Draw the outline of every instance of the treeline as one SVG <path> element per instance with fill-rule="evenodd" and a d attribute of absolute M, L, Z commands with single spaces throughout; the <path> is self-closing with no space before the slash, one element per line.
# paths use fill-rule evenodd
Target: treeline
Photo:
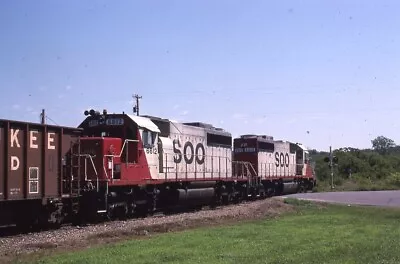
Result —
<path fill-rule="evenodd" d="M 394 141 L 383 136 L 381 136 L 371 141 L 373 147 L 369 149 L 341 148 L 334 150 L 332 155 L 337 157 L 338 162 L 333 165 L 334 177 L 333 177 L 335 189 L 344 190 L 375 190 L 396 189 L 400 189 L 400 146 L 395 144 Z M 318 190 L 326 190 L 331 188 L 331 169 L 326 159 L 330 153 L 312 150 L 311 155 L 318 181 Z"/>

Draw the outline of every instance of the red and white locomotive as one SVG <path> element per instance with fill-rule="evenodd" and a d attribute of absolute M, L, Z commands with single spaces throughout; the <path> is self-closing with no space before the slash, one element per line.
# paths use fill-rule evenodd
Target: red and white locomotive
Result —
<path fill-rule="evenodd" d="M 250 162 L 254 170 L 254 174 L 263 182 L 263 186 L 267 189 L 267 193 L 281 194 L 284 193 L 311 190 L 315 184 L 315 179 L 313 169 L 310 165 L 308 150 L 301 145 L 289 142 L 279 141 L 274 141 L 272 136 L 244 135 L 234 140 L 234 159 L 240 161 Z"/>
<path fill-rule="evenodd" d="M 91 110 L 85 112 L 86 119 L 75 129 L 43 125 L 0 120 L 0 131 L 6 131 L 0 137 L 1 148 L 0 160 L 6 160 L 5 164 L 13 166 L 14 126 L 22 129 L 20 143 L 25 150 L 22 161 L 30 164 L 21 164 L 25 169 L 19 172 L 19 186 L 1 185 L 0 214 L 7 213 L 14 222 L 21 222 L 27 202 L 36 204 L 36 210 L 23 218 L 30 223 L 46 220 L 53 223 L 60 223 L 67 217 L 89 219 L 103 213 L 111 217 L 128 217 L 137 214 L 144 215 L 159 211 L 167 212 L 181 206 L 196 206 L 226 204 L 250 198 L 263 197 L 285 193 L 309 190 L 315 185 L 315 178 L 308 161 L 308 152 L 301 145 L 288 142 L 276 141 L 269 137 L 246 135 L 235 139 L 232 147 L 232 135 L 228 132 L 204 123 L 181 123 L 156 117 L 121 114 L 110 114 Z M 29 127 L 33 127 L 40 137 L 36 143 L 41 145 L 35 153 L 27 149 L 31 143 Z M 4 182 L 8 182 L 9 177 L 13 177 L 16 172 L 9 168 L 0 173 Z M 36 168 L 33 185 L 31 168 Z M 37 189 L 32 196 L 29 190 L 33 186 Z M 55 143 L 51 151 L 44 147 Z M 53 133 L 49 139 L 44 135 L 49 132 Z M 11 193 L 20 190 L 20 195 L 16 196 Z M 30 153 L 44 158 L 30 157 Z"/>

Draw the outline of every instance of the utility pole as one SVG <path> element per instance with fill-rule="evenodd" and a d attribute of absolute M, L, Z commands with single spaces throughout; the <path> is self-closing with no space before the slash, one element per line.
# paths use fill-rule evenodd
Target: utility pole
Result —
<path fill-rule="evenodd" d="M 139 99 L 143 98 L 142 97 L 142 96 L 137 95 L 139 94 L 134 94 L 136 95 L 132 95 L 134 96 L 132 97 L 136 99 L 136 104 L 133 108 L 133 112 L 135 113 L 136 111 L 138 117 L 139 115 Z"/>
<path fill-rule="evenodd" d="M 338 165 L 338 157 L 333 155 L 332 150 L 332 146 L 330 146 L 329 156 L 328 156 L 324 158 L 324 162 L 327 162 L 330 168 L 331 172 L 331 189 L 334 189 L 334 165 Z"/>
<path fill-rule="evenodd" d="M 333 164 L 332 146 L 330 146 L 330 150 L 329 161 L 331 172 L 331 189 L 334 189 L 334 179 Z"/>
<path fill-rule="evenodd" d="M 45 123 L 46 117 L 45 113 L 45 109 L 42 109 L 42 111 L 40 115 L 41 123 L 42 124 L 44 125 Z"/>

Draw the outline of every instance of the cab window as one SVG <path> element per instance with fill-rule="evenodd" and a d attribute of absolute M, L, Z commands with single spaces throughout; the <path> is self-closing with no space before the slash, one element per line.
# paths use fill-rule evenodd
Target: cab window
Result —
<path fill-rule="evenodd" d="M 309 154 L 305 152 L 305 159 L 304 163 L 307 164 L 309 164 Z"/>
<path fill-rule="evenodd" d="M 144 130 L 142 134 L 142 138 L 144 147 L 152 147 L 154 146 L 154 142 L 156 137 L 156 133 L 150 131 Z"/>

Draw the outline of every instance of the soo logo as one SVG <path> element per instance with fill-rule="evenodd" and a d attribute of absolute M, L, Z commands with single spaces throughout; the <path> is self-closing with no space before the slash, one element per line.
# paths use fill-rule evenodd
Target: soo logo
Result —
<path fill-rule="evenodd" d="M 276 162 L 275 163 L 276 167 L 289 167 L 289 162 L 290 160 L 289 155 L 287 152 L 286 154 L 277 152 L 275 154 L 275 158 Z"/>
<path fill-rule="evenodd" d="M 182 156 L 184 157 L 183 158 L 187 164 L 192 164 L 194 160 L 198 164 L 203 164 L 205 159 L 205 149 L 203 144 L 201 143 L 197 143 L 196 147 L 193 146 L 192 142 L 188 141 L 183 145 L 183 156 L 182 154 L 180 141 L 177 139 L 178 140 L 174 140 L 173 148 L 176 155 L 174 157 L 174 162 L 179 164 L 182 160 Z"/>

